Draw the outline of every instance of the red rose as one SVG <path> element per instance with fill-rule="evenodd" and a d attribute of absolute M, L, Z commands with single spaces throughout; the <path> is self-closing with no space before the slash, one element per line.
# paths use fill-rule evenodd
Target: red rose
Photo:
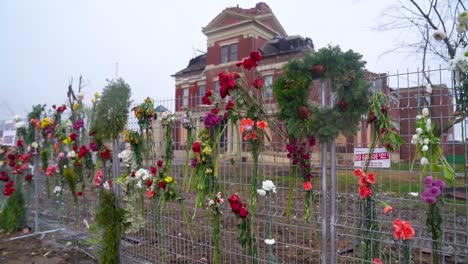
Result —
<path fill-rule="evenodd" d="M 25 176 L 25 181 L 29 181 L 28 182 L 32 180 L 33 176 L 34 175 L 28 174 Z"/>
<path fill-rule="evenodd" d="M 228 111 L 232 110 L 232 109 L 234 106 L 234 104 L 232 100 L 229 100 L 226 105 L 225 110 Z"/>
<path fill-rule="evenodd" d="M 192 151 L 196 153 L 200 153 L 201 151 L 200 143 L 199 142 L 195 142 L 192 147 Z"/>
<path fill-rule="evenodd" d="M 228 87 L 224 86 L 223 85 L 220 89 L 220 97 L 223 98 L 227 97 L 229 94 L 230 96 L 229 92 Z"/>
<path fill-rule="evenodd" d="M 146 184 L 146 185 L 148 188 L 152 186 L 153 182 L 151 179 L 147 181 Z"/>
<path fill-rule="evenodd" d="M 135 171 L 132 171 L 131 173 L 131 177 L 135 177 Z"/>
<path fill-rule="evenodd" d="M 246 218 L 248 214 L 248 210 L 244 207 L 241 207 L 239 211 L 239 214 L 240 218 Z"/>
<path fill-rule="evenodd" d="M 157 166 L 160 167 L 164 166 L 163 165 L 163 161 L 162 160 L 158 160 L 157 162 Z"/>
<path fill-rule="evenodd" d="M 243 65 L 243 61 L 240 61 L 236 63 L 236 66 L 239 67 Z"/>
<path fill-rule="evenodd" d="M 151 165 L 150 170 L 151 174 L 154 175 L 158 172 L 157 171 L 156 167 L 152 166 Z"/>
<path fill-rule="evenodd" d="M 9 160 L 14 160 L 16 158 L 15 155 L 12 154 L 8 154 L 7 157 Z"/>
<path fill-rule="evenodd" d="M 253 83 L 254 87 L 258 89 L 263 87 L 264 85 L 263 79 L 259 78 L 258 78 L 256 79 L 255 79 Z"/>
<path fill-rule="evenodd" d="M 154 197 L 155 193 L 153 190 L 149 190 L 148 192 L 147 190 L 147 197 L 148 199 L 152 199 Z"/>
<path fill-rule="evenodd" d="M 11 179 L 9 177 L 7 173 L 8 172 L 3 171 L 1 171 L 0 174 L 0 181 L 7 182 Z"/>
<path fill-rule="evenodd" d="M 69 136 L 72 141 L 75 141 L 77 137 L 77 134 L 73 133 L 71 134 L 69 135 L 71 136 Z"/>
<path fill-rule="evenodd" d="M 5 186 L 6 187 L 13 187 L 14 183 L 11 179 Z"/>
<path fill-rule="evenodd" d="M 165 188 L 165 184 L 164 181 L 160 181 L 159 180 L 158 185 L 160 189 L 164 189 Z"/>
<path fill-rule="evenodd" d="M 367 182 L 371 184 L 375 184 L 376 178 L 375 180 L 375 175 L 372 173 L 368 173 L 367 178 Z"/>

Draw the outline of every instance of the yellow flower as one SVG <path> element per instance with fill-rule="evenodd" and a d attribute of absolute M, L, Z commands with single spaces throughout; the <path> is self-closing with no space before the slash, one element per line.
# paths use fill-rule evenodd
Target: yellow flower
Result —
<path fill-rule="evenodd" d="M 100 97 L 98 96 L 100 96 L 98 92 L 96 92 L 95 91 L 94 96 L 96 99 Z"/>
<path fill-rule="evenodd" d="M 41 126 L 42 129 L 44 129 L 49 126 L 50 122 L 50 119 L 47 117 L 45 117 L 41 122 L 40 126 Z"/>
<path fill-rule="evenodd" d="M 80 104 L 76 103 L 72 106 L 74 108 L 72 109 L 76 111 L 80 106 Z"/>
<path fill-rule="evenodd" d="M 95 98 L 92 98 L 91 100 L 91 104 L 92 102 L 94 105 L 95 101 Z"/>
<path fill-rule="evenodd" d="M 164 179 L 165 182 L 169 184 L 169 183 L 173 182 L 173 178 L 170 176 L 166 176 Z"/>
<path fill-rule="evenodd" d="M 62 142 L 66 145 L 70 144 L 71 140 L 71 139 L 72 138 L 69 137 L 65 138 Z"/>
<path fill-rule="evenodd" d="M 202 152 L 207 155 L 210 155 L 212 151 L 211 147 L 207 145 L 203 150 Z"/>

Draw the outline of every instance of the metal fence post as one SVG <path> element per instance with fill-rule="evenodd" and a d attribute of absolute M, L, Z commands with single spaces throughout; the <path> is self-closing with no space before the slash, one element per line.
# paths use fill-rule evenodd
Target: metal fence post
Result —
<path fill-rule="evenodd" d="M 337 161 L 336 144 L 335 140 L 332 140 L 330 144 L 331 168 L 331 183 L 330 214 L 330 263 L 336 263 L 336 243 L 335 238 L 336 232 L 335 228 L 336 220 L 336 166 Z"/>
<path fill-rule="evenodd" d="M 321 154 L 321 181 L 322 185 L 321 196 L 321 214 L 322 220 L 321 218 L 322 235 L 321 239 L 322 249 L 321 247 L 322 255 L 322 264 L 327 264 L 327 237 L 328 239 L 327 232 L 327 197 L 326 199 L 327 188 L 327 143 L 323 142 L 321 144 L 322 149 Z M 326 81 L 322 79 L 320 84 L 321 90 L 320 89 L 321 95 L 321 105 L 324 109 L 327 105 L 326 98 Z"/>
<path fill-rule="evenodd" d="M 116 198 L 116 205 L 117 209 L 119 207 L 119 203 L 120 195 L 119 188 L 117 182 L 118 177 L 119 179 L 120 173 L 120 161 L 118 157 L 119 149 L 118 137 L 113 140 L 112 153 L 112 165 L 113 181 L 113 185 L 112 183 L 114 193 Z M 118 254 L 119 256 L 119 263 L 122 263 L 122 259 L 120 251 L 121 249 L 121 241 L 119 237 L 119 242 L 118 246 L 119 250 Z"/>

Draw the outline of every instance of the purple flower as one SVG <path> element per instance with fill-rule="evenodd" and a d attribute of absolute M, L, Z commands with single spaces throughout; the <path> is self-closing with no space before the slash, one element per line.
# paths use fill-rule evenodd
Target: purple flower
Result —
<path fill-rule="evenodd" d="M 427 197 L 423 197 L 422 199 L 429 204 L 435 204 L 436 202 L 436 198 L 432 196 L 425 196 Z"/>
<path fill-rule="evenodd" d="M 78 130 L 84 126 L 84 120 L 82 119 L 78 119 L 73 125 L 73 129 L 76 130 Z"/>
<path fill-rule="evenodd" d="M 440 188 L 436 186 L 432 186 L 432 187 L 428 189 L 432 195 L 432 196 L 437 197 L 441 194 L 441 192 Z"/>
<path fill-rule="evenodd" d="M 192 158 L 191 161 L 191 165 L 194 169 L 196 167 L 197 163 L 197 159 L 196 158 Z"/>
<path fill-rule="evenodd" d="M 222 117 L 215 114 L 210 111 L 210 112 L 207 113 L 204 118 L 204 125 L 207 127 L 213 127 L 217 125 L 221 122 L 222 118 Z"/>
<path fill-rule="evenodd" d="M 445 187 L 445 182 L 442 180 L 436 180 L 433 182 L 433 186 L 436 186 L 440 188 L 441 189 Z"/>
<path fill-rule="evenodd" d="M 427 187 L 431 187 L 433 184 L 433 177 L 431 176 L 427 176 L 424 181 L 424 183 L 426 186 Z"/>

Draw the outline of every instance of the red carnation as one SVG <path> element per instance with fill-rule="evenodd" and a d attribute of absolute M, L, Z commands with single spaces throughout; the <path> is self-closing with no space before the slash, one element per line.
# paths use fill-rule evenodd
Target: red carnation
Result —
<path fill-rule="evenodd" d="M 18 140 L 17 143 L 17 147 L 19 148 L 24 147 L 24 142 L 22 140 Z"/>
<path fill-rule="evenodd" d="M 250 59 L 251 59 L 255 62 L 260 62 L 263 58 L 263 56 L 257 51 L 252 51 L 250 54 Z"/>
<path fill-rule="evenodd" d="M 89 147 L 92 151 L 96 152 L 97 151 L 97 147 L 96 143 L 92 142 L 89 143 Z"/>
<path fill-rule="evenodd" d="M 7 196 L 11 196 L 15 190 L 15 188 L 13 187 L 9 187 L 5 186 L 5 188 L 3 192 L 3 195 L 9 197 Z"/>
<path fill-rule="evenodd" d="M 78 154 L 77 153 L 78 159 L 80 159 L 89 153 L 89 150 L 87 149 L 85 145 L 83 145 L 83 147 L 82 145 Z"/>
<path fill-rule="evenodd" d="M 360 196 L 363 199 L 365 199 L 371 196 L 372 196 L 372 189 L 371 191 L 370 187 L 366 186 L 361 186 L 358 188 Z"/>
<path fill-rule="evenodd" d="M 29 174 L 25 176 L 25 181 L 29 181 L 28 182 L 32 180 L 33 176 L 34 175 Z"/>
<path fill-rule="evenodd" d="M 157 162 L 157 166 L 161 168 L 163 165 L 163 161 L 162 160 L 158 160 Z"/>
<path fill-rule="evenodd" d="M 241 204 L 239 203 L 230 203 L 231 208 L 233 212 L 238 213 L 241 207 Z"/>
<path fill-rule="evenodd" d="M 148 188 L 152 186 L 153 182 L 150 178 L 146 183 L 146 185 Z"/>
<path fill-rule="evenodd" d="M 209 111 L 211 111 L 211 113 L 215 114 L 215 115 L 219 113 L 219 110 L 217 108 L 213 108 Z"/>
<path fill-rule="evenodd" d="M 7 173 L 8 172 L 3 171 L 1 171 L 0 174 L 0 181 L 7 182 L 11 179 L 9 177 Z"/>
<path fill-rule="evenodd" d="M 312 190 L 312 183 L 310 181 L 306 181 L 305 183 L 304 181 L 303 187 L 305 191 L 309 191 Z"/>
<path fill-rule="evenodd" d="M 151 165 L 150 170 L 151 174 L 154 175 L 158 172 L 157 171 L 156 167 L 152 166 Z"/>
<path fill-rule="evenodd" d="M 248 214 L 248 210 L 244 207 L 241 207 L 239 210 L 239 214 L 240 218 L 246 218 Z"/>
<path fill-rule="evenodd" d="M 203 96 L 202 99 L 202 103 L 206 105 L 211 105 L 211 101 L 210 100 L 207 96 Z"/>
<path fill-rule="evenodd" d="M 208 97 L 212 96 L 212 90 L 208 90 L 205 92 L 205 96 Z"/>
<path fill-rule="evenodd" d="M 80 190 L 79 192 L 78 190 L 77 195 L 81 197 L 83 194 Z"/>
<path fill-rule="evenodd" d="M 409 221 L 402 221 L 401 219 L 397 219 L 393 221 L 394 236 L 396 240 L 409 240 L 414 238 L 415 232 L 415 231 Z"/>
<path fill-rule="evenodd" d="M 73 145 L 72 148 L 72 150 L 76 152 L 77 150 L 77 145 Z"/>
<path fill-rule="evenodd" d="M 164 181 L 160 181 L 159 180 L 158 185 L 160 189 L 164 189 L 165 188 L 165 184 Z"/>
<path fill-rule="evenodd" d="M 112 153 L 110 149 L 107 148 L 99 152 L 100 157 L 104 160 L 111 160 L 112 156 Z"/>
<path fill-rule="evenodd" d="M 71 135 L 69 136 L 72 141 L 75 141 L 77 137 L 77 134 L 75 133 L 71 133 L 73 134 L 69 134 Z"/>
<path fill-rule="evenodd" d="M 232 100 L 229 100 L 226 105 L 225 110 L 228 111 L 232 110 L 232 109 L 234 106 L 234 104 Z"/>
<path fill-rule="evenodd" d="M 258 89 L 263 87 L 264 85 L 263 79 L 262 78 L 258 78 L 256 79 L 255 79 L 253 83 L 254 87 Z"/>
<path fill-rule="evenodd" d="M 200 143 L 199 142 L 195 142 L 192 147 L 192 151 L 196 153 L 200 153 L 201 151 Z"/>

